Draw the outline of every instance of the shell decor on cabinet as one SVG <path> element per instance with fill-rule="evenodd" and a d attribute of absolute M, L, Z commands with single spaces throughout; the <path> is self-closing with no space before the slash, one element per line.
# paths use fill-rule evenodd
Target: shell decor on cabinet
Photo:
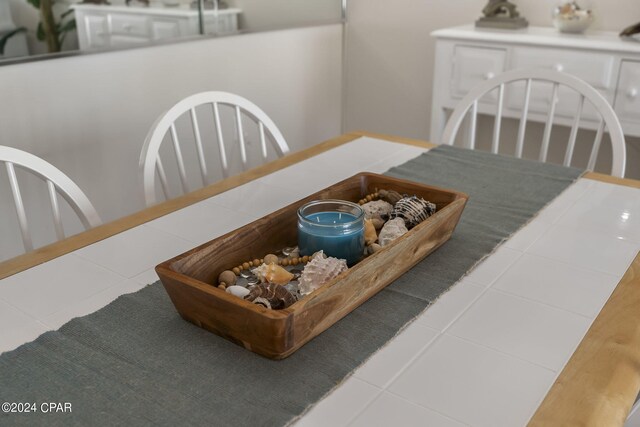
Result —
<path fill-rule="evenodd" d="M 625 135 L 640 137 L 640 43 L 620 39 L 616 32 L 590 32 L 584 35 L 564 34 L 551 27 L 532 27 L 516 31 L 506 31 L 478 29 L 471 25 L 438 30 L 432 33 L 436 40 L 436 56 L 433 87 L 431 133 L 430 140 L 439 143 L 447 118 L 447 112 L 453 109 L 472 87 L 505 71 L 522 68 L 550 69 L 571 74 L 585 81 L 598 90 L 612 105 L 622 125 Z M 573 94 L 561 94 L 556 107 L 556 124 L 569 126 L 573 123 L 579 97 Z M 532 93 L 528 117 L 530 121 L 546 122 L 550 100 L 550 91 L 539 90 Z M 513 87 L 506 90 L 504 101 L 504 117 L 520 119 L 524 88 Z M 582 128 L 596 129 L 599 125 L 595 111 L 590 105 L 584 105 Z M 478 108 L 480 114 L 494 115 L 496 110 L 496 96 L 489 94 L 480 101 Z"/>

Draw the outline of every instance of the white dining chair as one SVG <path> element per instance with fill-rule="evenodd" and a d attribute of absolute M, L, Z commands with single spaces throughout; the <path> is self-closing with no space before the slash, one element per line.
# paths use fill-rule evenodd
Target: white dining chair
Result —
<path fill-rule="evenodd" d="M 56 236 L 58 240 L 64 239 L 65 235 L 58 198 L 59 193 L 73 210 L 83 225 L 87 229 L 100 225 L 102 222 L 96 210 L 82 190 L 68 177 L 58 169 L 44 160 L 34 155 L 12 147 L 0 146 L 0 162 L 5 164 L 24 248 L 27 252 L 33 250 L 33 242 L 25 207 L 24 201 L 16 173 L 16 166 L 27 171 L 46 183 Z"/>
<path fill-rule="evenodd" d="M 248 169 L 248 142 L 245 137 L 245 129 L 243 125 L 243 117 L 249 118 L 257 127 L 262 163 L 268 160 L 267 139 L 279 158 L 289 152 L 289 148 L 283 136 L 273 121 L 255 104 L 243 97 L 228 92 L 211 91 L 196 94 L 183 99 L 158 118 L 147 135 L 141 154 L 139 164 L 146 205 L 151 206 L 157 202 L 155 183 L 155 176 L 157 172 L 164 198 L 169 200 L 169 187 L 164 167 L 160 157 L 159 150 L 168 133 L 172 144 L 182 192 L 186 194 L 190 191 L 185 163 L 175 122 L 183 115 L 189 113 L 192 134 L 188 136 L 195 144 L 202 186 L 208 185 L 208 170 L 202 136 L 195 108 L 208 107 L 208 118 L 212 118 L 215 136 L 211 136 L 216 140 L 223 177 L 228 177 L 231 169 L 228 156 L 229 146 L 225 142 L 222 122 L 221 106 L 227 106 L 233 110 L 233 122 L 235 141 L 239 146 L 242 169 Z"/>
<path fill-rule="evenodd" d="M 505 92 L 511 89 L 514 82 L 525 82 L 524 95 L 514 155 L 519 158 L 522 156 L 533 84 L 541 82 L 551 86 L 551 94 L 539 156 L 540 162 L 546 162 L 561 88 L 577 93 L 579 100 L 572 118 L 573 123 L 564 157 L 563 165 L 570 166 L 573 158 L 576 141 L 582 118 L 585 101 L 589 101 L 599 116 L 595 139 L 591 148 L 587 169 L 594 170 L 605 130 L 609 132 L 612 148 L 611 176 L 623 177 L 625 172 L 626 152 L 624 135 L 619 121 L 614 111 L 606 99 L 589 84 L 578 78 L 558 71 L 541 69 L 519 69 L 505 72 L 474 87 L 460 102 L 453 111 L 443 132 L 442 143 L 452 145 L 464 119 L 469 114 L 468 143 L 469 148 L 475 149 L 479 104 L 482 98 L 491 93 L 497 92 L 491 153 L 498 153 L 505 99 Z"/>

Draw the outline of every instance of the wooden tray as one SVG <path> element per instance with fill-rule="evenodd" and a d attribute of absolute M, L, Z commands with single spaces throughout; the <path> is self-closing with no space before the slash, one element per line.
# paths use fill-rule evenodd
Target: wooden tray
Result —
<path fill-rule="evenodd" d="M 370 173 L 361 173 L 314 194 L 247 225 L 184 253 L 157 266 L 156 271 L 179 314 L 186 320 L 243 346 L 247 349 L 272 359 L 285 358 L 363 303 L 449 239 L 462 213 L 468 196 L 463 193 Z M 330 282 L 284 310 L 270 310 L 232 295 L 216 287 L 218 274 L 249 259 L 261 258 L 266 254 L 288 246 L 297 246 L 297 209 L 306 202 L 319 199 L 337 199 L 357 201 L 376 189 L 391 189 L 411 195 L 415 194 L 437 204 L 437 212 L 432 216 L 386 247 L 360 262 Z"/>

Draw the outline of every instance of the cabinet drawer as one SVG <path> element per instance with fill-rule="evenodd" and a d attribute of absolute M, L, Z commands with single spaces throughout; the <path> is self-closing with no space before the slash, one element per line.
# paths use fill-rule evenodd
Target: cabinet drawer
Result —
<path fill-rule="evenodd" d="M 111 29 L 111 33 L 114 34 L 129 36 L 150 37 L 149 21 L 147 17 L 116 14 L 111 14 L 110 17 Z"/>
<path fill-rule="evenodd" d="M 613 94 L 614 82 L 613 73 L 615 60 L 613 56 L 604 54 L 577 52 L 570 52 L 553 49 L 523 48 L 513 48 L 511 68 L 515 69 L 526 68 L 532 69 L 539 68 L 560 71 L 577 77 L 585 81 L 598 90 L 609 102 L 613 102 Z M 533 83 L 529 111 L 546 114 L 551 106 L 552 84 L 544 83 Z M 562 87 L 558 92 L 558 101 L 555 113 L 564 117 L 573 118 L 578 108 L 579 96 L 575 91 Z M 525 83 L 515 84 L 507 89 L 507 107 L 515 109 L 521 109 L 524 96 Z M 596 119 L 598 115 L 595 109 L 589 102 L 585 102 L 582 117 L 586 119 Z"/>
<path fill-rule="evenodd" d="M 501 73 L 504 71 L 506 56 L 506 49 L 492 48 L 484 48 L 458 45 L 454 47 L 453 70 L 453 77 L 451 81 L 451 95 L 455 98 L 462 98 L 474 87 L 480 83 Z M 495 99 L 495 94 L 491 93 L 484 97 L 481 101 L 490 102 L 492 98 Z"/>
<path fill-rule="evenodd" d="M 180 25 L 180 20 L 159 19 L 155 19 L 152 23 L 152 31 L 153 39 L 156 40 L 170 39 L 177 38 L 181 36 Z"/>
<path fill-rule="evenodd" d="M 614 57 L 610 55 L 604 54 L 580 52 L 569 52 L 565 50 L 530 48 L 514 48 L 512 55 L 512 61 L 511 68 L 515 69 L 522 68 L 540 68 L 554 70 L 564 72 L 578 77 L 585 81 L 597 89 L 601 89 L 606 90 L 611 88 L 614 83 L 613 75 L 614 63 Z"/>
<path fill-rule="evenodd" d="M 620 75 L 614 108 L 617 114 L 621 120 L 627 120 L 636 122 L 640 122 L 640 61 L 622 61 Z"/>

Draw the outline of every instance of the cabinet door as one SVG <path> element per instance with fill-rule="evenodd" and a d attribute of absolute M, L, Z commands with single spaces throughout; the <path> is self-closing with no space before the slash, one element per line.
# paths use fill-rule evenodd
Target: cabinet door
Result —
<path fill-rule="evenodd" d="M 83 28 L 78 31 L 80 35 L 79 42 L 81 49 L 86 49 L 104 47 L 109 46 L 108 27 L 107 16 L 104 14 L 95 14 L 90 12 L 83 15 L 80 24 Z"/>
<path fill-rule="evenodd" d="M 617 114 L 621 120 L 640 123 L 640 61 L 623 61 L 621 67 L 620 75 L 616 97 L 614 108 Z"/>
<path fill-rule="evenodd" d="M 506 55 L 506 49 L 492 48 L 486 48 L 456 45 L 454 49 L 453 67 L 450 92 L 452 97 L 457 98 L 462 98 L 475 86 L 484 81 L 498 75 L 504 71 Z M 496 95 L 491 93 L 481 99 L 481 102 L 490 102 L 495 99 Z"/>

